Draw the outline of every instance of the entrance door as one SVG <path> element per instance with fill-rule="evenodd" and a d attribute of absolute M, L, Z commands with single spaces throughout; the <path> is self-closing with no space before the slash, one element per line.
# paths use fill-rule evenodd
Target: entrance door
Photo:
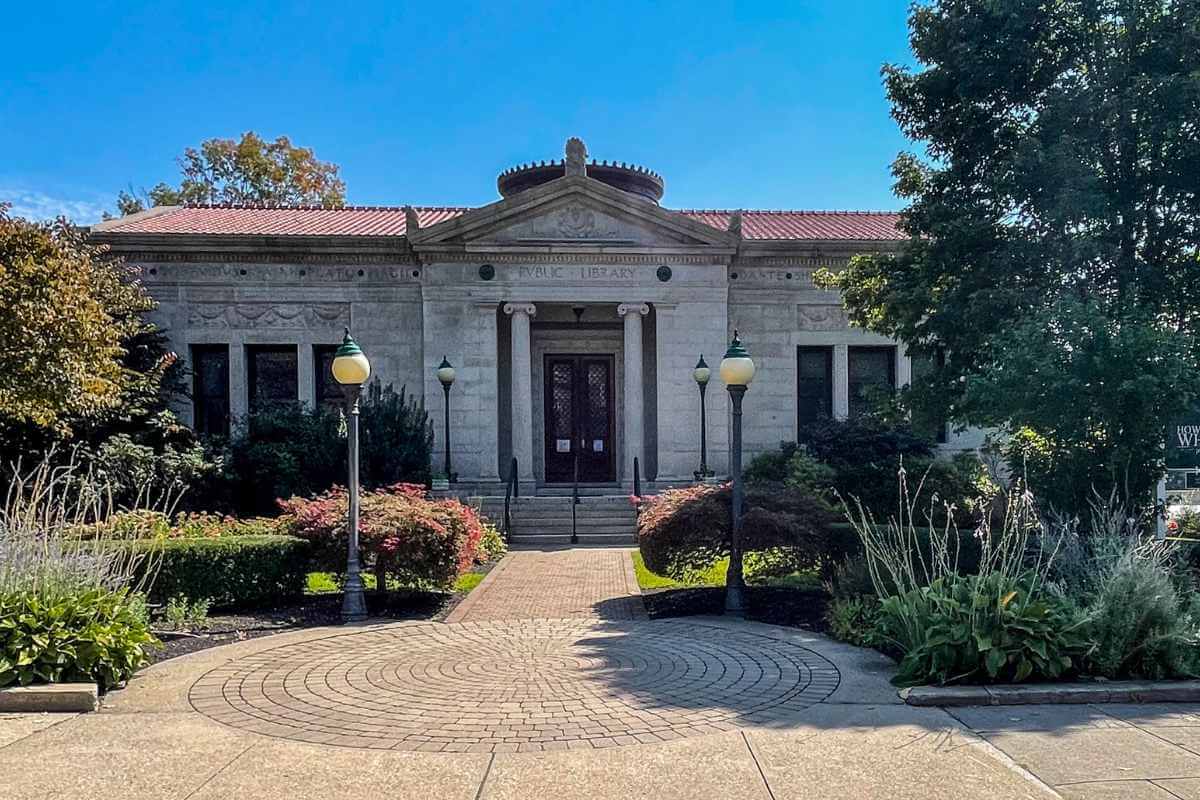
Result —
<path fill-rule="evenodd" d="M 613 356 L 546 355 L 545 360 L 545 477 L 546 483 L 569 483 L 574 480 L 577 458 L 579 482 L 603 482 L 615 480 L 613 392 Z"/>

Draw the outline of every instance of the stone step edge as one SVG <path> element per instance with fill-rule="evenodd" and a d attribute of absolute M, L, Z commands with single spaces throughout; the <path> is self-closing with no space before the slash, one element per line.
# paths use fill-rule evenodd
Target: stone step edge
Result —
<path fill-rule="evenodd" d="M 0 713 L 93 712 L 99 708 L 99 697 L 97 684 L 91 683 L 60 683 L 56 684 L 33 685 L 24 687 L 9 687 L 0 689 Z"/>
<path fill-rule="evenodd" d="M 1200 680 L 1181 681 L 1108 681 L 1101 683 L 1076 683 L 991 686 L 920 686 L 899 690 L 899 696 L 907 705 L 950 707 L 1043 704 L 1194 702 L 1200 701 Z"/>

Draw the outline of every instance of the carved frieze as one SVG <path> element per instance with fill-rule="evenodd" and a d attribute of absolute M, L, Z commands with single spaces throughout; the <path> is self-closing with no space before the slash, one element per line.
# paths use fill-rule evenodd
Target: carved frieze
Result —
<path fill-rule="evenodd" d="M 175 259 L 157 253 L 138 265 L 141 279 L 147 284 L 162 283 L 207 283 L 262 282 L 286 284 L 305 283 L 414 283 L 419 281 L 420 269 L 415 265 L 399 265 L 393 260 L 386 266 L 361 264 L 353 261 L 338 264 L 312 265 L 299 259 L 283 264 L 270 263 L 260 258 L 177 264 Z M 138 263 L 131 258 L 130 263 Z"/>
<path fill-rule="evenodd" d="M 839 305 L 797 305 L 797 324 L 800 331 L 839 331 L 847 329 L 849 325 L 847 316 L 843 308 Z"/>
<path fill-rule="evenodd" d="M 189 305 L 188 326 L 194 328 L 321 330 L 349 325 L 350 307 L 348 303 L 316 303 L 312 304 L 259 302 L 213 303 L 200 302 Z"/>

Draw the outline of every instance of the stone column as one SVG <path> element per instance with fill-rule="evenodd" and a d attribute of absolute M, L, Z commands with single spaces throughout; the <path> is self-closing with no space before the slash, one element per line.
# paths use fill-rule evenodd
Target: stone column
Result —
<path fill-rule="evenodd" d="M 633 467 L 634 457 L 638 459 L 642 479 L 645 479 L 644 437 L 643 340 L 642 317 L 650 312 L 646 303 L 622 303 L 617 310 L 624 321 L 624 434 L 623 481 L 632 487 L 634 471 Z"/>
<path fill-rule="evenodd" d="M 848 367 L 848 344 L 835 344 L 833 350 L 833 415 L 835 419 L 847 419 L 849 412 Z"/>
<path fill-rule="evenodd" d="M 903 343 L 898 343 L 896 349 L 896 364 L 895 368 L 896 380 L 896 388 L 900 389 L 910 384 L 912 375 L 911 364 L 911 359 L 908 357 L 906 347 Z"/>
<path fill-rule="evenodd" d="M 240 341 L 234 341 L 229 346 L 229 403 L 231 422 L 231 430 L 237 431 L 244 430 L 245 418 L 249 411 L 248 376 L 248 369 L 246 357 L 246 346 Z"/>
<path fill-rule="evenodd" d="M 297 375 L 298 401 L 303 406 L 311 408 L 315 406 L 315 382 L 313 348 L 311 342 L 302 342 L 297 345 Z"/>
<path fill-rule="evenodd" d="M 518 463 L 518 477 L 521 482 L 532 484 L 535 479 L 533 473 L 533 444 L 531 343 L 530 328 L 531 319 L 536 313 L 536 306 L 532 303 L 509 303 L 504 306 L 504 312 L 511 316 L 512 368 L 512 452 Z M 502 474 L 507 477 L 508 468 L 505 464 Z"/>

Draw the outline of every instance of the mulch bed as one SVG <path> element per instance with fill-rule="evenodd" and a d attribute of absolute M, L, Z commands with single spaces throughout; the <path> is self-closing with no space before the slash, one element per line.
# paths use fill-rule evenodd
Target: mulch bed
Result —
<path fill-rule="evenodd" d="M 829 600 L 828 595 L 819 590 L 776 587 L 748 586 L 745 590 L 747 618 L 752 620 L 824 633 L 828 631 L 825 613 Z M 718 615 L 723 612 L 725 593 L 724 587 L 697 587 L 693 588 L 643 590 L 643 598 L 651 619 L 697 615 Z"/>
<path fill-rule="evenodd" d="M 210 614 L 203 627 L 180 632 L 158 631 L 163 645 L 148 652 L 149 663 L 155 663 L 212 647 L 294 630 L 341 624 L 342 596 L 339 592 L 305 596 L 295 603 L 279 608 L 258 611 L 218 612 Z M 390 591 L 383 598 L 373 591 L 365 592 L 370 617 L 385 620 L 418 620 L 441 621 L 467 594 L 411 590 Z M 474 570 L 485 573 L 492 565 L 488 564 Z"/>

